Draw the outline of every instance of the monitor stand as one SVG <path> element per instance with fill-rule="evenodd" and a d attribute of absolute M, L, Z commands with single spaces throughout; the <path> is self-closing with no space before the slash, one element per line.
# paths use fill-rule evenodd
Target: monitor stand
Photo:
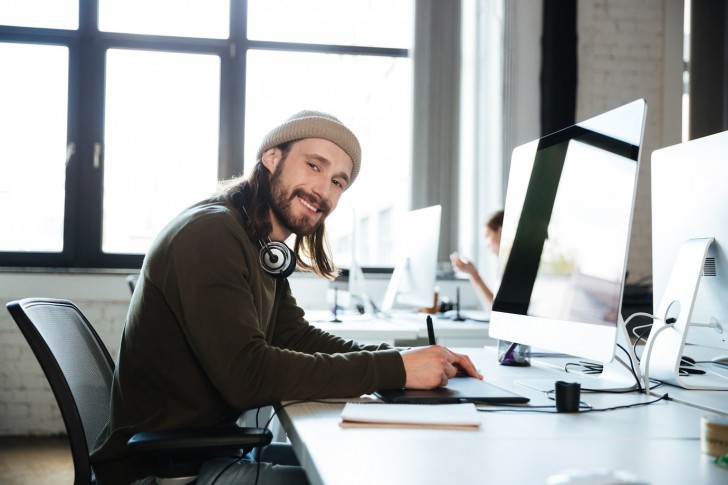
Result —
<path fill-rule="evenodd" d="M 687 389 L 714 390 L 728 390 L 728 379 L 715 374 L 693 375 L 683 377 L 679 375 L 680 365 L 705 260 L 710 245 L 714 242 L 713 237 L 687 240 L 680 249 L 661 301 L 646 344 L 643 356 L 643 369 L 647 378 L 651 378 Z M 666 320 L 674 318 L 674 323 L 666 323 Z"/>
<path fill-rule="evenodd" d="M 553 391 L 556 380 L 580 383 L 582 391 L 607 392 L 626 392 L 640 389 L 642 382 L 640 366 L 633 349 L 624 320 L 620 313 L 617 324 L 617 334 L 616 343 L 628 353 L 628 359 L 624 355 L 624 351 L 619 348 L 615 348 L 615 356 L 613 360 L 603 365 L 601 374 L 586 374 L 579 372 L 564 372 L 562 376 L 555 379 L 522 379 L 514 381 L 518 384 L 544 392 Z M 563 362 L 564 356 L 558 355 L 562 359 L 558 362 Z M 634 374 L 630 363 L 630 358 L 634 368 Z M 563 363 L 558 367 L 563 370 Z"/>

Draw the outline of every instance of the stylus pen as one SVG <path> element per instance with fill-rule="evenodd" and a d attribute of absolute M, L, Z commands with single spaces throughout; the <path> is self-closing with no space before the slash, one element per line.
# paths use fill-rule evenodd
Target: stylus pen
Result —
<path fill-rule="evenodd" d="M 436 341 L 434 331 L 433 323 L 432 319 L 430 315 L 427 315 L 426 319 L 427 329 L 428 335 L 429 345 L 435 345 Z"/>

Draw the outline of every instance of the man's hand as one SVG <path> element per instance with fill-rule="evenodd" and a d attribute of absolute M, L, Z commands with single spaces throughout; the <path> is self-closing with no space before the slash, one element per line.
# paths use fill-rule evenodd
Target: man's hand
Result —
<path fill-rule="evenodd" d="M 448 380 L 460 372 L 479 379 L 484 379 L 468 357 L 451 351 L 444 347 L 436 345 L 425 347 L 420 347 L 402 351 L 401 353 L 406 373 L 406 380 L 405 387 L 412 389 L 430 389 L 445 386 Z"/>

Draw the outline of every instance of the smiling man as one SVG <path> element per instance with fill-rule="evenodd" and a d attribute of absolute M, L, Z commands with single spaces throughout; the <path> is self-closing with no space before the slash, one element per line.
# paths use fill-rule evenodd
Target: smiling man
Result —
<path fill-rule="evenodd" d="M 310 325 L 291 293 L 287 277 L 294 267 L 331 279 L 338 273 L 327 251 L 324 221 L 359 174 L 362 153 L 357 138 L 336 117 L 320 112 L 302 110 L 266 135 L 258 152 L 257 162 L 248 178 L 234 179 L 218 194 L 183 211 L 162 230 L 147 253 L 129 309 L 117 361 L 112 394 L 112 415 L 91 456 L 99 483 L 129 483 L 152 474 L 151 465 L 126 455 L 126 440 L 138 431 L 234 424 L 243 411 L 287 400 L 358 396 L 384 388 L 431 388 L 443 385 L 461 369 L 473 376 L 480 377 L 469 359 L 439 346 L 400 350 L 383 345 L 361 345 L 324 332 Z M 276 443 L 262 450 L 259 484 L 307 483 L 289 446 Z M 196 483 L 252 483 L 257 471 L 252 456 L 227 467 L 231 460 L 209 458 Z M 296 237 L 292 252 L 283 242 L 293 233 Z"/>

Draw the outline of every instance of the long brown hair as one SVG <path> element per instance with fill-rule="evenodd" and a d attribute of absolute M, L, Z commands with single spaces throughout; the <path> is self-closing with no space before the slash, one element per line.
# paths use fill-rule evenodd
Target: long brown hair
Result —
<path fill-rule="evenodd" d="M 272 230 L 270 219 L 270 202 L 271 198 L 270 179 L 271 174 L 259 160 L 247 178 L 239 177 L 225 183 L 221 193 L 222 197 L 232 201 L 232 195 L 238 192 L 242 193 L 244 206 L 247 213 L 246 229 L 252 240 L 266 240 Z M 323 222 L 313 233 L 305 236 L 296 235 L 293 249 L 297 259 L 297 268 L 303 271 L 312 272 L 326 279 L 333 280 L 339 273 L 330 256 L 330 250 L 326 236 L 325 226 Z M 281 167 L 289 152 L 292 142 L 275 147 L 282 151 Z"/>

